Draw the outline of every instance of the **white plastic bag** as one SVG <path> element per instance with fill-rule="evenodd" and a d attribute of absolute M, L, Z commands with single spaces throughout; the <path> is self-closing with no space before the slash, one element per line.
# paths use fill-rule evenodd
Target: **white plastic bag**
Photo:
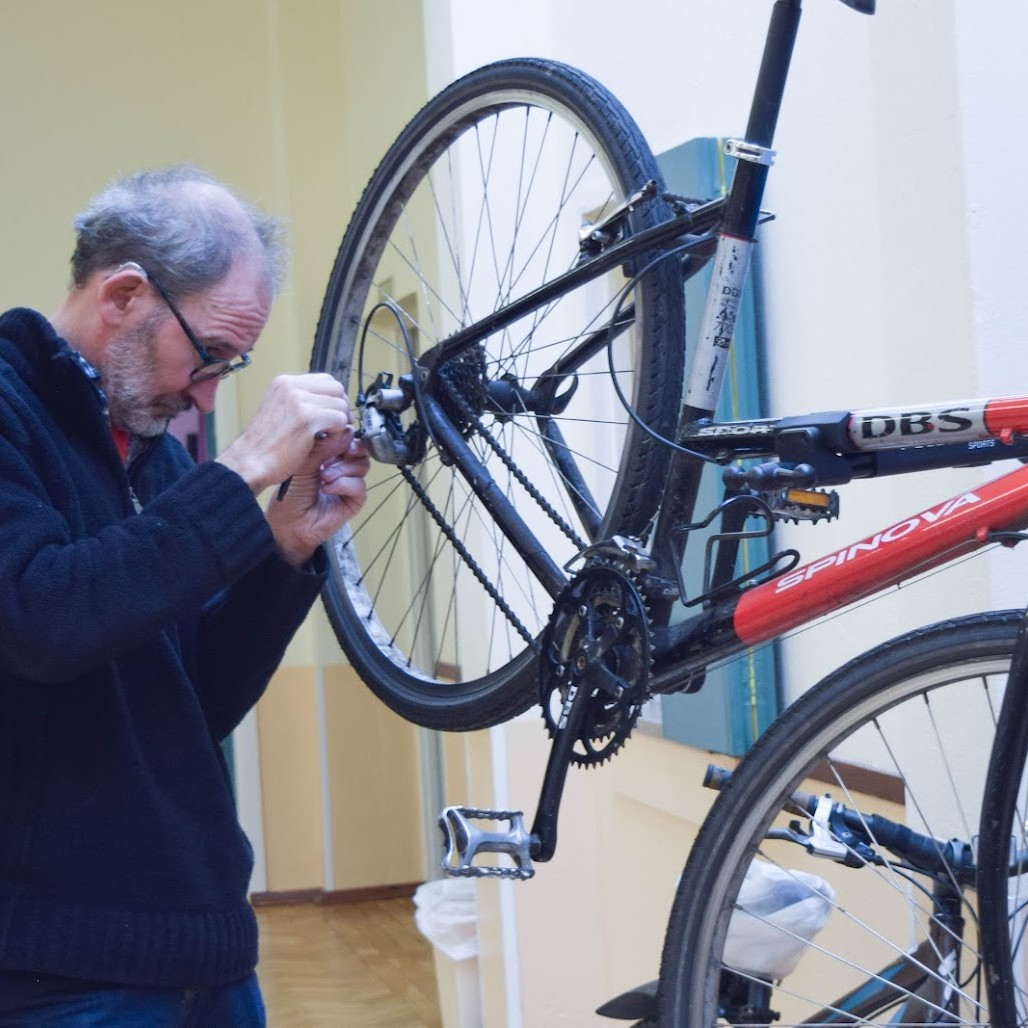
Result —
<path fill-rule="evenodd" d="M 421 933 L 449 958 L 457 961 L 478 956 L 475 882 L 468 878 L 448 878 L 424 883 L 415 890 L 414 896 L 416 925 Z"/>
<path fill-rule="evenodd" d="M 794 970 L 808 942 L 824 927 L 832 910 L 835 897 L 834 889 L 819 876 L 796 870 L 788 870 L 755 858 L 748 869 L 738 896 L 738 907 L 731 916 L 723 957 L 725 965 L 743 972 L 773 979 L 783 979 Z"/>

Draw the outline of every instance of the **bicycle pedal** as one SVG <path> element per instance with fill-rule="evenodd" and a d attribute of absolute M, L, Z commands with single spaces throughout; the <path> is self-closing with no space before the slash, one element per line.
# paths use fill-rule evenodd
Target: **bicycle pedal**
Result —
<path fill-rule="evenodd" d="M 835 491 L 791 487 L 781 491 L 769 502 L 776 520 L 799 523 L 800 521 L 813 522 L 834 520 L 839 514 L 839 497 Z"/>
<path fill-rule="evenodd" d="M 486 877 L 526 879 L 534 875 L 531 859 L 531 836 L 524 826 L 523 813 L 519 811 L 502 811 L 452 806 L 443 809 L 438 821 L 444 837 L 445 852 L 441 866 L 448 875 L 463 877 Z M 513 861 L 513 865 L 476 864 L 475 860 L 481 854 L 503 854 Z M 507 821 L 507 830 L 486 830 L 474 822 L 495 822 Z"/>

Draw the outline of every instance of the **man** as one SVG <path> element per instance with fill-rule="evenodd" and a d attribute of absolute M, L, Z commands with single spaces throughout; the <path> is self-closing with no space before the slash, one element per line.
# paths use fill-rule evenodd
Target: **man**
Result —
<path fill-rule="evenodd" d="M 222 377 L 244 367 L 267 319 L 281 264 L 274 225 L 219 183 L 193 168 L 135 174 L 107 188 L 77 219 L 71 292 L 52 320 L 21 308 L 0 316 L 0 1024 L 250 1025 L 264 1023 L 255 977 L 256 923 L 246 897 L 253 856 L 237 822 L 220 744 L 260 696 L 321 586 L 325 567 L 319 547 L 364 503 L 367 457 L 354 436 L 344 389 L 328 374 L 275 378 L 254 418 L 217 459 L 195 467 L 166 427 L 173 415 L 193 407 L 209 412 Z M 287 481 L 261 510 L 256 496 Z"/>

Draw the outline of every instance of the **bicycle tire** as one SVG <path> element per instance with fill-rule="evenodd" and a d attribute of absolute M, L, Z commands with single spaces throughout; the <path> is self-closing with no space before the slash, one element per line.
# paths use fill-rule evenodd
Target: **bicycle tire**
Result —
<path fill-rule="evenodd" d="M 317 328 L 311 368 L 333 372 L 354 396 L 381 370 L 398 375 L 410 370 L 408 341 L 417 354 L 579 262 L 579 230 L 586 215 L 592 222 L 651 180 L 662 181 L 655 160 L 636 124 L 613 96 L 587 74 L 555 62 L 519 58 L 479 68 L 446 88 L 414 117 L 387 153 L 363 193 L 336 256 Z M 492 726 L 523 711 L 538 700 L 534 649 L 554 598 L 539 586 L 520 553 L 497 529 L 490 508 L 477 497 L 430 437 L 406 480 L 395 466 L 373 462 L 367 507 L 329 546 L 330 577 L 323 598 L 339 643 L 366 684 L 402 717 L 424 726 L 460 731 Z M 640 535 L 656 508 L 669 454 L 618 403 L 602 344 L 561 371 L 561 385 L 548 416 L 524 416 L 527 389 L 546 371 L 554 382 L 553 362 L 583 340 L 608 341 L 597 334 L 630 278 L 618 268 L 487 337 L 481 350 L 450 366 L 459 391 L 474 410 L 447 408 L 458 429 L 559 569 L 585 545 L 614 534 Z M 658 260 L 630 292 L 635 325 L 612 339 L 617 382 L 642 420 L 664 437 L 672 432 L 680 404 L 684 354 L 684 300 L 680 264 Z M 670 206 L 660 197 L 629 213 L 625 232 L 636 233 L 672 216 Z M 570 454 L 593 497 L 584 514 L 574 501 L 586 491 L 568 484 L 562 457 Z M 417 431 L 418 413 L 410 411 L 401 427 Z M 548 449 L 542 434 L 564 432 Z M 384 300 L 394 307 L 370 314 Z"/>
<path fill-rule="evenodd" d="M 875 975 L 928 932 L 932 908 L 923 876 L 903 871 L 896 856 L 882 866 L 853 867 L 809 855 L 793 842 L 765 837 L 773 822 L 780 831 L 786 799 L 798 788 L 829 794 L 865 815 L 880 810 L 939 840 L 975 838 L 988 753 L 1021 614 L 1009 611 L 957 619 L 912 632 L 851 661 L 800 698 L 765 733 L 732 774 L 704 821 L 677 889 L 665 939 L 658 992 L 661 1025 L 767 1024 L 770 1009 L 779 1015 L 776 1025 L 811 1023 L 934 1023 L 989 1024 L 973 894 L 962 885 L 956 908 L 965 921 L 959 946 L 960 968 L 955 980 L 945 976 L 945 955 L 922 961 L 925 974 L 941 983 L 937 1006 L 954 996 L 960 1011 L 944 1014 L 915 1006 L 908 990 L 897 989 L 894 1004 L 863 1011 L 859 1018 L 842 1013 L 838 998 L 862 986 L 865 998 Z M 741 884 L 754 857 L 785 870 L 786 887 L 794 886 L 796 869 L 811 872 L 834 888 L 835 900 L 812 904 L 831 914 L 825 931 L 806 941 L 768 923 Z M 868 795 L 857 763 L 884 771 L 901 790 L 893 807 Z M 726 945 L 727 928 L 736 909 L 741 927 L 748 914 L 761 942 L 744 955 L 738 934 Z M 755 991 L 764 1012 L 745 1014 L 741 1002 L 728 999 L 732 986 Z M 788 944 L 802 957 L 794 970 L 771 966 Z"/>
<path fill-rule="evenodd" d="M 1028 977 L 1026 973 L 1026 951 L 1028 876 L 1010 873 L 1010 854 L 1013 847 L 1023 850 L 1028 843 L 1028 805 L 1025 798 L 1028 785 L 1025 774 L 1028 751 L 1028 622 L 1024 622 L 1016 649 L 986 779 L 980 830 L 979 855 L 979 889 L 983 952 L 989 972 L 987 978 L 991 1011 L 995 1025 L 1028 1025 Z"/>

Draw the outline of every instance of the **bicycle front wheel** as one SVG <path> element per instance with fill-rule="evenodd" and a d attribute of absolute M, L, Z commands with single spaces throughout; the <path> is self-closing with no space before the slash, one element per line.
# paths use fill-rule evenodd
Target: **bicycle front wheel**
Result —
<path fill-rule="evenodd" d="M 725 1024 L 990 1024 L 979 938 L 974 853 L 985 773 L 1020 617 L 1016 611 L 962 618 L 911 633 L 848 663 L 798 700 L 769 729 L 731 775 L 704 822 L 679 885 L 665 941 L 659 992 L 662 1025 L 702 1027 Z"/>
<path fill-rule="evenodd" d="M 668 451 L 629 418 L 614 385 L 641 420 L 663 436 L 671 434 L 680 404 L 684 340 L 681 262 L 662 260 L 635 283 L 641 259 L 542 300 L 513 321 L 481 334 L 472 347 L 419 380 L 417 401 L 391 420 L 409 448 L 401 466 L 374 464 L 366 508 L 331 545 L 327 609 L 341 644 L 368 686 L 403 717 L 425 726 L 462 731 L 497 724 L 537 700 L 534 647 L 560 586 L 541 586 L 524 555 L 544 553 L 562 584 L 564 564 L 585 546 L 610 534 L 642 534 L 658 502 Z M 400 135 L 369 182 L 340 247 L 318 327 L 311 368 L 336 374 L 353 396 L 368 392 L 375 380 L 397 384 L 428 349 L 531 294 L 583 261 L 582 225 L 599 223 L 660 172 L 637 126 L 613 96 L 585 74 L 561 64 L 526 59 L 501 62 L 472 72 L 432 99 Z M 497 527 L 495 511 L 426 430 L 422 402 L 436 402 L 477 465 L 479 482 L 511 502 L 529 530 L 515 543 Z M 660 197 L 637 205 L 610 232 L 630 236 L 672 216 Z"/>
<path fill-rule="evenodd" d="M 1028 1025 L 1028 776 L 1028 625 L 1026 621 L 1017 646 L 987 776 L 981 823 L 979 884 L 984 955 L 989 969 L 989 999 L 995 1025 Z"/>

